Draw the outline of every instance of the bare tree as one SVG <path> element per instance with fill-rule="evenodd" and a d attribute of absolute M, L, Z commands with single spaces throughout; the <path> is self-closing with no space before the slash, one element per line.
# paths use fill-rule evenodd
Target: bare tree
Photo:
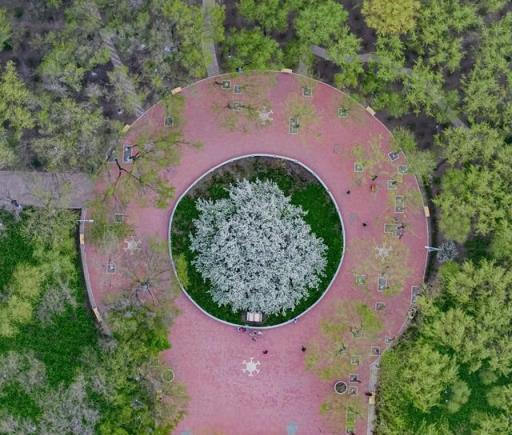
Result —
<path fill-rule="evenodd" d="M 149 301 L 154 304 L 160 304 L 168 300 L 172 293 L 172 268 L 167 250 L 167 244 L 152 238 L 140 241 L 133 239 L 128 241 L 121 259 L 120 271 L 128 284 L 128 290 L 130 298 L 140 304 Z"/>

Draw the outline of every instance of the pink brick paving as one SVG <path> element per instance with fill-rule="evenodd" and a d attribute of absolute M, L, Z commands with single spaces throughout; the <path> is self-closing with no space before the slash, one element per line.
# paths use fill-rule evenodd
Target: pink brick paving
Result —
<path fill-rule="evenodd" d="M 244 132 L 227 130 L 212 109 L 212 101 L 219 97 L 220 90 L 213 85 L 215 78 L 206 79 L 182 91 L 186 99 L 184 135 L 188 140 L 203 142 L 203 148 L 183 147 L 181 163 L 167 172 L 169 182 L 176 187 L 176 198 L 206 170 L 233 157 L 254 153 L 278 154 L 299 160 L 319 174 L 332 193 L 343 215 L 346 236 L 344 260 L 337 278 L 324 299 L 311 311 L 294 324 L 263 332 L 263 336 L 253 343 L 248 336 L 205 316 L 182 294 L 175 301 L 181 312 L 169 333 L 173 348 L 163 356 L 174 370 L 177 381 L 186 385 L 190 399 L 187 414 L 174 433 L 248 435 L 286 434 L 289 423 L 296 423 L 300 435 L 344 433 L 344 427 L 333 427 L 319 412 L 320 405 L 332 391 L 332 383 L 325 383 L 304 369 L 304 354 L 300 349 L 319 334 L 319 323 L 335 302 L 356 298 L 372 307 L 378 300 L 387 303 L 383 315 L 384 329 L 377 344 L 384 348 L 384 337 L 397 335 L 406 318 L 410 302 L 410 287 L 422 283 L 426 259 L 425 246 L 428 240 L 427 225 L 421 205 L 406 205 L 407 230 L 401 240 L 410 251 L 406 267 L 409 272 L 402 292 L 392 297 L 384 297 L 371 282 L 371 291 L 363 292 L 354 285 L 353 269 L 356 261 L 353 249 L 359 239 L 382 239 L 384 219 L 391 220 L 395 213 L 386 189 L 386 177 L 381 176 L 375 181 L 378 187 L 376 192 L 370 192 L 368 173 L 359 186 L 354 180 L 352 148 L 357 144 L 365 146 L 377 135 L 381 135 L 383 151 L 389 152 L 390 133 L 381 123 L 358 106 L 352 108 L 352 116 L 344 120 L 337 118 L 336 108 L 342 93 L 320 82 L 314 89 L 313 102 L 319 115 L 314 127 L 297 135 L 289 135 L 286 102 L 293 94 L 302 97 L 298 76 L 276 72 L 276 80 L 268 89 L 268 96 L 273 112 L 272 125 Z M 143 208 L 131 203 L 127 218 L 135 227 L 139 238 L 156 234 L 164 240 L 167 236 L 169 216 L 175 204 L 173 200 L 167 209 Z M 102 301 L 108 293 L 117 291 L 119 284 L 117 278 L 107 279 L 104 269 L 107 260 L 88 243 L 86 247 L 91 281 L 97 301 Z M 134 123 L 123 143 L 133 143 L 142 128 L 152 125 L 159 129 L 163 124 L 163 107 L 156 105 Z M 376 358 L 367 357 L 356 371 L 362 379 L 358 393 L 363 395 L 369 378 L 369 366 Z M 252 377 L 242 372 L 242 361 L 252 358 L 261 362 L 259 373 Z M 418 190 L 415 178 L 407 174 L 403 181 L 407 189 Z M 366 409 L 357 425 L 356 434 L 366 433 Z M 406 164 L 402 154 L 397 162 L 386 162 L 386 169 L 395 171 L 399 164 Z"/>

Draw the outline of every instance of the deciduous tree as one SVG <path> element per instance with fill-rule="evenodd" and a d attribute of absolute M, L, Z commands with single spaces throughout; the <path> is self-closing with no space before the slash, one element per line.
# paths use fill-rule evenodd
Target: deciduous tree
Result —
<path fill-rule="evenodd" d="M 428 344 L 424 343 L 416 346 L 415 351 L 409 354 L 409 358 L 404 364 L 402 375 L 402 380 L 404 383 L 404 392 L 414 406 L 423 412 L 427 412 L 440 403 L 443 392 L 449 385 L 456 381 L 457 377 L 457 367 L 454 361 L 447 355 L 440 353 Z"/>
<path fill-rule="evenodd" d="M 209 291 L 214 301 L 220 306 L 227 305 L 235 312 L 242 310 L 271 314 L 284 313 L 292 308 L 313 289 L 318 287 L 326 265 L 326 247 L 322 239 L 315 236 L 304 220 L 304 211 L 299 207 L 293 205 L 275 183 L 268 181 L 251 182 L 244 180 L 229 187 L 229 198 L 220 199 L 214 202 L 200 198 L 196 204 L 200 217 L 194 221 L 195 230 L 191 236 L 191 250 L 196 256 L 193 263 L 205 281 L 212 283 Z"/>
<path fill-rule="evenodd" d="M 249 20 L 256 23 L 266 32 L 270 32 L 277 31 L 281 32 L 285 31 L 288 25 L 288 21 L 290 14 L 298 9 L 305 2 L 302 0 L 241 0 L 239 6 L 240 15 Z"/>
<path fill-rule="evenodd" d="M 258 27 L 251 30 L 234 31 L 226 38 L 225 45 L 225 55 L 227 59 L 227 65 L 232 70 L 239 68 L 250 70 L 279 69 L 281 67 L 283 55 L 278 43 L 273 39 L 264 35 Z"/>
<path fill-rule="evenodd" d="M 386 34 L 399 34 L 406 33 L 414 28 L 416 16 L 421 4 L 418 0 L 402 0 L 398 1 L 376 0 L 365 0 L 363 3 L 362 12 L 366 19 L 368 26 L 374 29 L 379 33 Z"/>
<path fill-rule="evenodd" d="M 487 235 L 506 224 L 509 219 L 508 205 L 512 203 L 512 195 L 510 191 L 510 180 L 512 176 L 512 150 L 505 145 L 502 133 L 484 124 L 477 124 L 468 129 L 448 129 L 438 140 L 438 144 L 444 147 L 446 158 L 455 167 L 447 171 L 443 179 L 442 191 L 434 201 L 441 208 L 441 218 L 440 227 L 449 238 L 463 242 L 473 228 L 479 235 Z"/>
<path fill-rule="evenodd" d="M 81 170 L 87 172 L 93 172 L 105 161 L 107 153 L 118 140 L 119 125 L 106 120 L 99 109 L 94 109 L 85 104 L 81 104 L 69 98 L 65 98 L 59 101 L 45 99 L 41 101 L 41 110 L 38 115 L 38 124 L 40 137 L 34 140 L 32 146 L 41 162 L 50 170 Z"/>
<path fill-rule="evenodd" d="M 339 32 L 344 29 L 348 15 L 343 6 L 333 0 L 328 0 L 318 3 L 310 3 L 300 11 L 295 21 L 295 27 L 299 40 L 309 48 L 309 45 L 314 44 L 329 48 L 338 40 Z"/>

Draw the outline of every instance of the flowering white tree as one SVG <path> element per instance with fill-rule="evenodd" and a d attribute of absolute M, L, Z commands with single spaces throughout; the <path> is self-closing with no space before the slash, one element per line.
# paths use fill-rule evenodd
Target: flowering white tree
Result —
<path fill-rule="evenodd" d="M 200 215 L 194 222 L 195 231 L 191 237 L 191 249 L 196 255 L 193 263 L 204 279 L 211 283 L 210 292 L 214 301 L 220 305 L 229 305 L 233 311 L 244 310 L 269 314 L 283 313 L 295 307 L 299 300 L 307 295 L 309 289 L 317 288 L 326 266 L 325 256 L 327 248 L 322 239 L 315 236 L 303 218 L 306 214 L 301 207 L 294 206 L 274 182 L 257 180 L 253 182 L 242 180 L 228 189 L 229 197 L 215 201 L 199 199 L 197 205 Z"/>

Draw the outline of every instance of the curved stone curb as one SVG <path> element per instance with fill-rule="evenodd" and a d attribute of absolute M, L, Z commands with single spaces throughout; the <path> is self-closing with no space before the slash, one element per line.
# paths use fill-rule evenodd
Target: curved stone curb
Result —
<path fill-rule="evenodd" d="M 95 318 L 103 333 L 107 335 L 111 335 L 110 329 L 104 321 L 94 297 L 87 264 L 87 260 L 85 248 L 85 232 L 86 210 L 81 208 L 79 231 L 79 238 L 80 258 L 86 289 L 89 304 L 95 316 Z"/>
<path fill-rule="evenodd" d="M 336 200 L 327 186 L 321 178 L 316 172 L 300 161 L 282 155 L 262 153 L 254 153 L 231 158 L 211 168 L 194 181 L 180 196 L 176 201 L 169 218 L 168 231 L 168 248 L 174 274 L 179 284 L 180 288 L 190 301 L 204 314 L 210 318 L 223 324 L 235 327 L 243 326 L 252 329 L 269 330 L 284 326 L 293 323 L 313 309 L 316 305 L 320 303 L 335 281 L 337 277 L 344 259 L 346 239 L 345 226 L 343 219 Z M 343 244 L 342 254 L 337 268 L 330 282 L 320 297 L 311 305 L 305 310 L 294 318 L 280 324 L 267 326 L 256 326 L 244 324 L 237 324 L 220 319 L 203 309 L 188 293 L 182 283 L 177 273 L 172 253 L 171 231 L 174 214 L 178 205 L 191 189 L 205 177 L 221 167 L 227 164 L 250 157 L 269 157 L 289 161 L 302 167 L 312 174 L 321 184 L 327 192 L 335 206 L 339 218 L 342 226 Z"/>

